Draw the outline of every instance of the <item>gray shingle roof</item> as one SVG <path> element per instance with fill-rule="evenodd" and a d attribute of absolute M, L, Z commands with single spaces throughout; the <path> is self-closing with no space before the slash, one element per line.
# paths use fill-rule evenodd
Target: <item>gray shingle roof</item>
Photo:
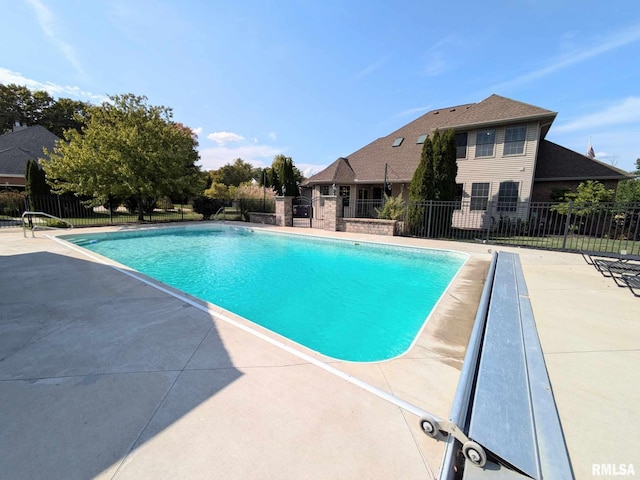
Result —
<path fill-rule="evenodd" d="M 350 155 L 345 159 L 339 159 L 324 170 L 308 179 L 307 183 L 335 183 L 333 178 L 340 178 L 339 183 L 369 182 L 374 183 L 381 183 L 384 178 L 385 163 L 387 167 L 387 179 L 388 183 L 410 181 L 419 162 L 423 144 L 415 144 L 420 135 L 432 133 L 436 128 L 443 130 L 451 128 L 460 130 L 485 124 L 513 123 L 514 121 L 540 118 L 545 123 L 550 125 L 556 116 L 555 112 L 496 95 L 492 95 L 481 102 L 461 105 L 433 110 L 386 136 L 378 139 Z M 336 176 L 336 170 L 345 160 L 353 174 L 353 180 L 347 180 L 348 177 Z M 399 147 L 392 147 L 394 140 L 401 136 L 405 139 Z"/>
<path fill-rule="evenodd" d="M 26 171 L 26 167 L 28 160 L 34 157 L 28 152 L 16 147 L 0 151 L 0 174 L 9 175 L 25 175 Z"/>
<path fill-rule="evenodd" d="M 17 175 L 24 175 L 26 172 L 26 166 L 29 159 L 36 160 L 44 156 L 43 148 L 53 151 L 56 142 L 59 138 L 40 125 L 36 125 L 18 131 L 6 133 L 0 136 L 0 174 Z"/>
<path fill-rule="evenodd" d="M 599 180 L 622 180 L 634 177 L 633 175 L 618 168 L 588 157 L 549 141 L 542 139 L 539 148 L 534 180 L 539 181 L 580 180 L 584 179 Z"/>

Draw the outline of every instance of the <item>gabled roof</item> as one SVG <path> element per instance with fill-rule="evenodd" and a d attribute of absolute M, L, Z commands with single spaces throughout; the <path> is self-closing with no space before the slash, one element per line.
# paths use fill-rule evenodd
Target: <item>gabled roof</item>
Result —
<path fill-rule="evenodd" d="M 484 125 L 498 124 L 507 122 L 511 123 L 520 120 L 546 119 L 549 124 L 554 120 L 557 113 L 549 110 L 493 94 L 486 99 L 466 110 L 459 115 L 447 122 L 439 126 L 442 128 L 478 127 Z"/>
<path fill-rule="evenodd" d="M 420 160 L 422 145 L 416 143 L 420 135 L 430 134 L 437 128 L 443 130 L 447 129 L 462 130 L 469 128 L 477 128 L 483 125 L 493 125 L 540 119 L 542 124 L 548 126 L 543 129 L 543 136 L 556 116 L 555 112 L 496 95 L 492 95 L 479 103 L 466 104 L 432 110 L 388 135 L 380 138 L 348 156 L 346 160 L 353 173 L 353 180 L 345 183 L 383 182 L 385 175 L 385 164 L 387 168 L 387 183 L 401 182 L 406 183 L 410 181 Z M 306 184 L 328 183 L 333 174 L 324 170 L 306 180 Z M 400 137 L 404 138 L 400 146 L 393 147 L 394 140 Z M 336 161 L 325 170 L 336 169 Z"/>
<path fill-rule="evenodd" d="M 633 178 L 633 175 L 618 168 L 581 154 L 546 140 L 542 140 L 539 146 L 536 168 L 534 177 L 534 181 L 582 180 L 587 178 L 593 180 L 622 180 Z"/>
<path fill-rule="evenodd" d="M 314 178 L 314 183 L 325 184 L 349 184 L 354 182 L 355 178 L 354 172 L 347 159 L 340 157 L 326 168 L 310 178 Z M 304 184 L 309 183 L 306 180 Z"/>
<path fill-rule="evenodd" d="M 53 152 L 56 141 L 60 139 L 41 125 L 35 125 L 13 132 L 6 133 L 0 136 L 0 174 L 24 175 L 26 172 L 26 166 L 29 159 L 36 160 L 44 156 L 44 147 Z"/>
<path fill-rule="evenodd" d="M 28 152 L 20 148 L 15 147 L 0 151 L 0 174 L 7 175 L 25 175 L 26 171 L 26 166 L 29 159 L 33 159 L 33 156 Z"/>

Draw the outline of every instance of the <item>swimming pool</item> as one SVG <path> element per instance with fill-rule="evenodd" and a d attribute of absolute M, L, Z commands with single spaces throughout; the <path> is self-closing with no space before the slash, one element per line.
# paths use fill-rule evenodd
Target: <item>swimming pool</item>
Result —
<path fill-rule="evenodd" d="M 237 227 L 216 225 L 144 229 L 127 232 L 67 235 L 61 238 L 123 264 L 173 287 L 230 311 L 320 353 L 336 359 L 361 362 L 386 360 L 402 354 L 410 348 L 439 299 L 469 256 L 460 252 L 402 247 L 284 234 Z"/>

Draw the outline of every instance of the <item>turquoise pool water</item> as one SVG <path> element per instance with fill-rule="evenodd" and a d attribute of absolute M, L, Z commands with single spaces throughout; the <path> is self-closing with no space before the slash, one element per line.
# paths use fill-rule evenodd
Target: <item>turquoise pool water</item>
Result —
<path fill-rule="evenodd" d="M 337 359 L 353 361 L 379 361 L 395 357 L 409 349 L 436 303 L 467 258 L 465 254 L 448 251 L 390 247 L 382 245 L 279 234 L 226 226 L 197 226 L 153 229 L 117 233 L 65 235 L 66 240 L 119 262 L 171 286 L 224 308 L 320 353 Z"/>

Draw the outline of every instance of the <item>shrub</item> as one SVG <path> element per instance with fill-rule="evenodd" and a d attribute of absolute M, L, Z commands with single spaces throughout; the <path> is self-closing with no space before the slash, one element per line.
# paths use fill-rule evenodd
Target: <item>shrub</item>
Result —
<path fill-rule="evenodd" d="M 401 218 L 404 214 L 405 208 L 405 203 L 400 194 L 396 197 L 389 197 L 386 193 L 384 196 L 384 202 L 382 208 L 376 208 L 376 213 L 379 219 L 384 219 L 397 220 Z"/>
<path fill-rule="evenodd" d="M 12 191 L 5 191 L 0 193 L 0 214 L 10 216 L 14 216 L 16 217 L 21 215 L 25 208 L 25 199 L 24 194 L 18 192 Z"/>
<path fill-rule="evenodd" d="M 194 198 L 193 203 L 193 211 L 203 216 L 203 220 L 210 220 L 213 215 L 222 207 L 224 206 L 224 200 L 208 198 L 210 197 L 201 196 Z"/>

